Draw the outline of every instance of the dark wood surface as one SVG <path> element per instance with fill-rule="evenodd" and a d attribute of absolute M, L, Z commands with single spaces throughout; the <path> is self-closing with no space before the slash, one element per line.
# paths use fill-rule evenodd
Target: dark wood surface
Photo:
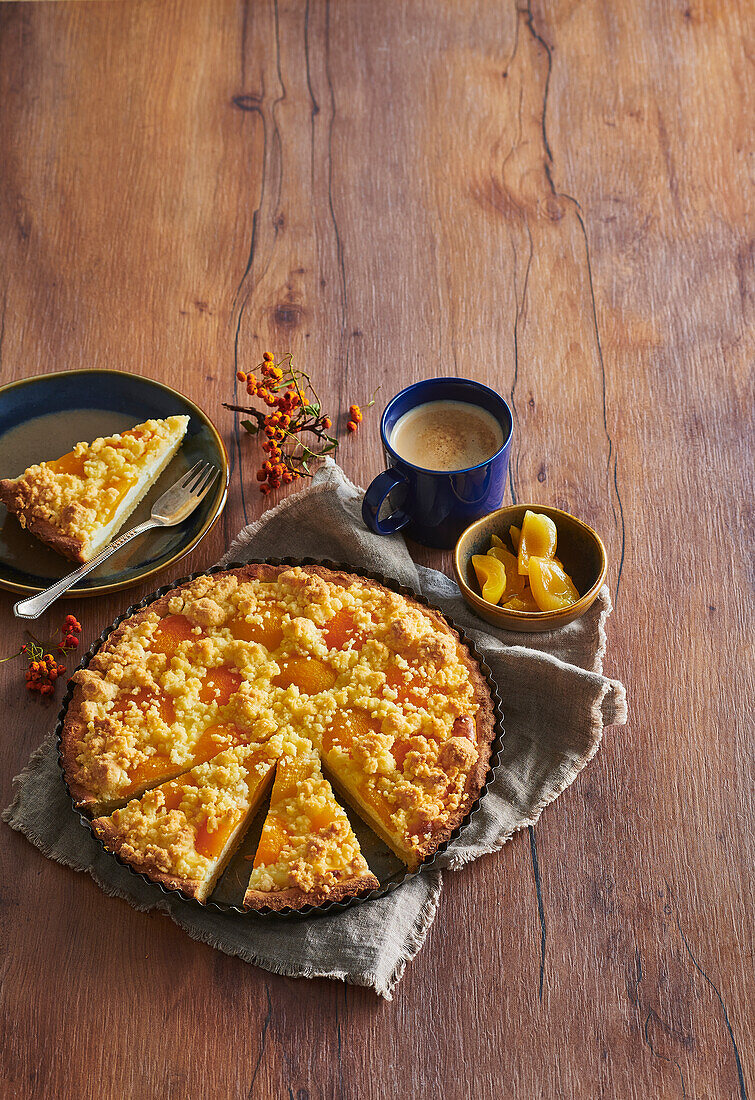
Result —
<path fill-rule="evenodd" d="M 2 1096 L 51 1098 L 220 1097 L 741 1098 L 753 1093 L 753 689 L 751 589 L 753 284 L 752 7 L 712 0 L 500 2 L 265 2 L 1 4 L 0 9 L 0 370 L 3 381 L 73 367 L 117 367 L 171 382 L 203 406 L 223 431 L 234 463 L 228 507 L 214 531 L 179 568 L 182 573 L 214 563 L 241 525 L 270 505 L 255 489 L 256 446 L 220 407 L 233 397 L 235 367 L 252 368 L 263 350 L 292 351 L 309 366 L 341 424 L 349 403 L 430 375 L 460 373 L 497 386 L 516 411 L 510 487 L 516 500 L 558 504 L 588 519 L 607 541 L 614 604 L 605 669 L 629 687 L 630 725 L 607 733 L 601 754 L 534 828 L 491 857 L 447 877 L 437 920 L 391 1003 L 339 982 L 280 979 L 191 941 L 168 920 L 105 897 L 89 878 L 47 861 L 20 836 L 1 828 Z M 11 780 L 49 729 L 56 709 L 24 697 L 17 665 L 3 665 L 0 802 L 11 800 Z M 340 453 L 347 475 L 364 485 L 380 468 L 377 411 Z M 85 645 L 125 606 L 123 595 L 67 605 L 82 618 Z M 16 648 L 21 632 L 2 593 L 3 647 Z M 449 570 L 449 556 L 417 549 L 418 560 Z"/>

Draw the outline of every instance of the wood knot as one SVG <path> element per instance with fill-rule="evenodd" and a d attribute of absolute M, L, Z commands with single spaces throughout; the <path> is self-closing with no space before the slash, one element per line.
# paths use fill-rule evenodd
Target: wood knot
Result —
<path fill-rule="evenodd" d="M 564 215 L 564 210 L 562 202 L 555 196 L 550 196 L 545 203 L 545 211 L 548 218 L 553 221 L 559 221 Z"/>
<path fill-rule="evenodd" d="M 260 110 L 262 102 L 262 96 L 254 94 L 241 94 L 232 97 L 232 103 L 235 108 L 244 111 L 252 112 Z"/>
<path fill-rule="evenodd" d="M 277 231 L 281 230 L 285 228 L 285 215 L 280 211 L 273 219 L 273 223 L 274 227 Z"/>
<path fill-rule="evenodd" d="M 541 464 L 541 465 L 537 474 L 537 479 L 539 483 L 544 483 L 546 479 L 546 468 L 545 463 Z"/>
<path fill-rule="evenodd" d="M 273 313 L 273 323 L 280 328 L 291 329 L 295 328 L 301 324 L 304 316 L 304 311 L 301 306 L 294 303 L 283 303 L 274 308 Z"/>

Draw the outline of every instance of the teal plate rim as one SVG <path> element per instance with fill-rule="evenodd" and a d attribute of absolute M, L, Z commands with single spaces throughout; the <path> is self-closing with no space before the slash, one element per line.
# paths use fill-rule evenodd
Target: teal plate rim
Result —
<path fill-rule="evenodd" d="M 74 370 L 46 372 L 14 381 L 0 387 L 0 401 L 12 390 L 79 375 L 116 376 L 120 379 L 131 379 L 135 385 L 143 385 L 157 389 L 176 398 L 209 432 L 215 444 L 221 465 L 221 477 L 211 497 L 209 509 L 202 525 L 171 555 L 145 568 L 137 566 L 124 578 L 92 586 L 71 588 L 62 598 L 87 598 L 123 590 L 150 578 L 173 565 L 189 554 L 209 532 L 222 514 L 227 498 L 230 474 L 230 464 L 225 443 L 210 417 L 192 400 L 175 388 L 148 376 L 115 369 L 99 368 L 79 368 Z M 3 574 L 4 564 L 0 559 L 0 589 L 27 595 L 42 592 L 46 586 L 11 579 Z M 75 564 L 62 557 L 61 577 L 74 568 Z M 54 583 L 57 578 L 51 578 L 49 583 Z"/>

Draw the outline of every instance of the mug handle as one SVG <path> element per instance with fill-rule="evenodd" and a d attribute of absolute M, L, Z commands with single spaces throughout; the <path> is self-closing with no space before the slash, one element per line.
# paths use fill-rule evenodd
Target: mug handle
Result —
<path fill-rule="evenodd" d="M 367 527 L 378 535 L 385 535 L 397 532 L 407 525 L 410 521 L 410 517 L 400 510 L 396 510 L 384 519 L 380 521 L 379 514 L 383 503 L 393 489 L 400 485 L 406 486 L 407 482 L 404 476 L 394 468 L 390 468 L 380 473 L 370 484 L 365 492 L 362 504 L 362 517 Z"/>

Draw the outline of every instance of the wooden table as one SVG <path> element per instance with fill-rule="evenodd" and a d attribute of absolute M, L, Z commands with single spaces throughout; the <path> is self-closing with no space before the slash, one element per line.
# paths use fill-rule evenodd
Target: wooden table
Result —
<path fill-rule="evenodd" d="M 2 1096 L 54 1098 L 229 1097 L 742 1098 L 753 1091 L 753 673 L 746 561 L 751 550 L 753 294 L 752 39 L 747 47 L 747 0 L 512 2 L 263 2 L 112 2 L 0 5 L 0 369 L 3 381 L 73 367 L 114 367 L 169 381 L 202 405 L 224 433 L 234 463 L 227 510 L 209 538 L 179 567 L 181 574 L 214 563 L 241 525 L 272 504 L 256 491 L 257 446 L 220 406 L 233 395 L 236 368 L 253 369 L 263 350 L 292 351 L 311 369 L 342 426 L 348 405 L 430 375 L 460 373 L 496 386 L 516 413 L 510 488 L 516 500 L 558 504 L 588 519 L 607 540 L 614 607 L 605 669 L 628 684 L 630 725 L 608 733 L 601 753 L 534 829 L 519 835 L 500 854 L 447 877 L 437 921 L 391 1003 L 339 982 L 280 979 L 190 940 L 162 915 L 143 915 L 104 895 L 89 878 L 47 861 L 21 837 L 2 827 Z M 11 799 L 11 780 L 51 726 L 55 709 L 23 696 L 15 663 L 3 666 L 2 806 Z M 348 475 L 364 485 L 380 468 L 377 409 L 338 454 Z M 124 607 L 124 595 L 67 605 L 82 619 L 85 645 Z M 3 594 L 4 650 L 22 637 Z M 449 555 L 417 549 L 418 560 L 449 570 Z"/>

